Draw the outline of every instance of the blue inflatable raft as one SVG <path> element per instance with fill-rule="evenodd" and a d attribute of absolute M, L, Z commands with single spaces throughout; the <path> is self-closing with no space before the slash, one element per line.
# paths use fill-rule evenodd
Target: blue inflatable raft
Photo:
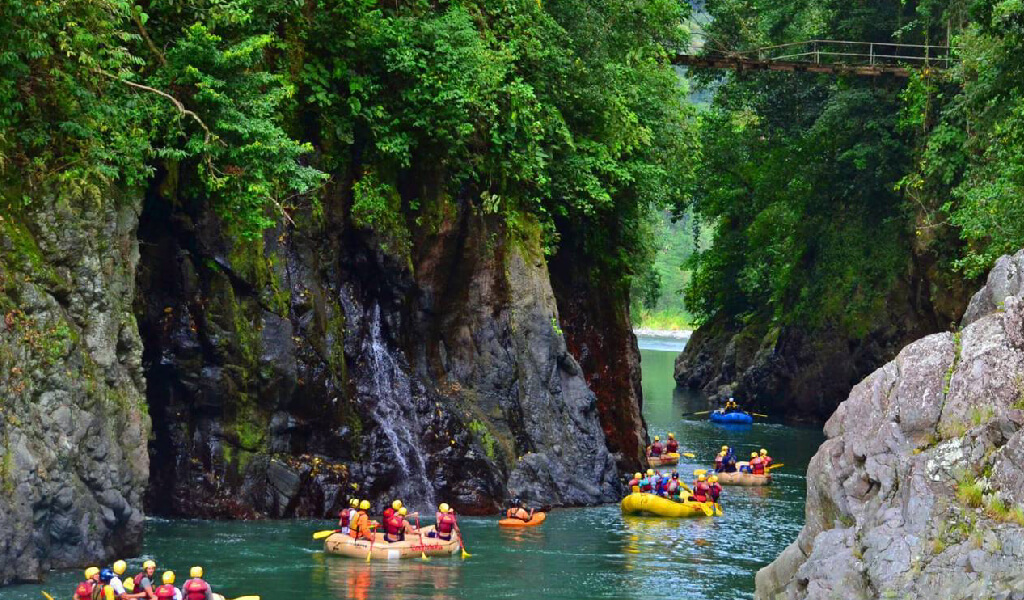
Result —
<path fill-rule="evenodd" d="M 753 417 L 748 413 L 740 411 L 728 413 L 724 413 L 717 411 L 710 412 L 710 420 L 717 423 L 748 424 L 753 423 Z"/>

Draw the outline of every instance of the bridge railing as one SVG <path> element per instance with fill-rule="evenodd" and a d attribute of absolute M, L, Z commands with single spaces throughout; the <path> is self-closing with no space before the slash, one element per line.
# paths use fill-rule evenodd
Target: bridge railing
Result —
<path fill-rule="evenodd" d="M 820 39 L 765 47 L 754 50 L 737 52 L 733 55 L 741 58 L 770 61 L 804 62 L 818 64 L 839 64 L 855 66 L 889 66 L 903 64 L 911 64 L 925 67 L 948 68 L 953 64 L 955 48 L 947 46 L 876 42 L 862 42 Z"/>

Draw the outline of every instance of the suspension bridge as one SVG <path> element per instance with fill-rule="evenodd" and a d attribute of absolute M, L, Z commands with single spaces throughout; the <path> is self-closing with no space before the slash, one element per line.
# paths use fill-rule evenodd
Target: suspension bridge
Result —
<path fill-rule="evenodd" d="M 729 69 L 737 71 L 774 71 L 819 73 L 875 77 L 882 76 L 906 78 L 916 71 L 925 74 L 938 74 L 952 67 L 956 63 L 955 49 L 948 46 L 815 39 L 807 41 L 776 45 L 745 51 L 713 50 L 709 52 L 680 53 L 673 59 L 674 64 L 698 68 Z"/>

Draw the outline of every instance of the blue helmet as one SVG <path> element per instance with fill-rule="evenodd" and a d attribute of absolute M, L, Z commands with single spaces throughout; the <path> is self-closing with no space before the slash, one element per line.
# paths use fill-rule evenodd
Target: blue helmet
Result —
<path fill-rule="evenodd" d="M 104 583 L 109 583 L 114 577 L 114 572 L 109 568 L 105 568 L 100 571 L 100 580 Z"/>

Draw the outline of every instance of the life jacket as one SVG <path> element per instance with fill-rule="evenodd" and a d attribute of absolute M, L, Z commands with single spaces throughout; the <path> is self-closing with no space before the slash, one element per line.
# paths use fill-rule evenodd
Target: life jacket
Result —
<path fill-rule="evenodd" d="M 441 516 L 436 525 L 436 529 L 439 537 L 443 539 L 450 539 L 455 526 L 456 520 L 454 515 L 446 513 Z"/>
<path fill-rule="evenodd" d="M 694 485 L 694 499 L 699 502 L 705 502 L 710 491 L 709 485 L 705 482 L 699 482 Z"/>
<path fill-rule="evenodd" d="M 773 461 L 773 460 L 770 456 L 764 455 L 766 456 L 761 457 L 764 465 L 766 469 L 770 466 Z"/>
<path fill-rule="evenodd" d="M 666 447 L 668 453 L 677 453 L 679 445 L 676 440 L 672 439 L 667 442 Z"/>
<path fill-rule="evenodd" d="M 390 519 L 385 520 L 385 532 L 389 541 L 400 541 L 404 539 L 405 525 L 405 520 L 397 513 L 393 513 Z"/>
<path fill-rule="evenodd" d="M 195 578 L 186 582 L 182 590 L 185 596 L 185 600 L 205 600 L 209 587 L 208 583 L 200 578 Z"/>
<path fill-rule="evenodd" d="M 639 485 L 641 492 L 650 492 L 652 488 L 651 487 L 651 483 L 648 478 L 640 479 Z"/>
<path fill-rule="evenodd" d="M 634 486 L 635 487 L 639 486 L 640 482 L 640 480 L 634 478 L 629 481 L 628 486 L 631 490 Z"/>
<path fill-rule="evenodd" d="M 350 535 L 354 538 L 358 539 L 362 530 L 368 527 L 368 516 L 363 512 L 358 512 L 355 517 L 350 526 Z"/>
<path fill-rule="evenodd" d="M 351 514 L 350 509 L 346 508 L 339 513 L 339 523 L 342 528 L 348 528 L 351 520 Z"/>
<path fill-rule="evenodd" d="M 390 519 L 395 512 L 394 509 L 390 508 L 386 508 L 383 512 L 383 519 L 386 524 L 389 519 Z"/>
<path fill-rule="evenodd" d="M 665 486 L 665 491 L 671 495 L 675 495 L 679 488 L 679 483 L 677 479 L 670 479 Z"/>
<path fill-rule="evenodd" d="M 661 455 L 664 450 L 663 446 L 660 441 L 655 443 L 651 447 L 651 456 L 657 457 Z"/>
<path fill-rule="evenodd" d="M 753 473 L 757 475 L 763 475 L 765 471 L 765 467 L 762 458 L 755 458 L 750 461 L 750 465 Z"/>
<path fill-rule="evenodd" d="M 713 501 L 717 502 L 722 490 L 722 486 L 717 482 L 710 485 L 709 493 Z"/>
<path fill-rule="evenodd" d="M 666 478 L 657 478 L 655 485 L 655 492 L 659 494 L 665 491 L 666 482 Z"/>
<path fill-rule="evenodd" d="M 175 596 L 175 589 L 173 585 L 169 584 L 164 584 L 160 586 L 155 590 L 156 597 L 160 599 L 173 599 Z"/>
<path fill-rule="evenodd" d="M 133 583 L 133 589 L 141 593 L 142 589 L 141 585 L 143 578 L 144 580 L 147 576 L 144 570 L 134 576 L 132 579 Z"/>
<path fill-rule="evenodd" d="M 93 590 L 96 585 L 94 581 L 90 580 L 85 580 L 77 585 L 74 595 L 78 600 L 92 600 L 92 596 Z"/>

